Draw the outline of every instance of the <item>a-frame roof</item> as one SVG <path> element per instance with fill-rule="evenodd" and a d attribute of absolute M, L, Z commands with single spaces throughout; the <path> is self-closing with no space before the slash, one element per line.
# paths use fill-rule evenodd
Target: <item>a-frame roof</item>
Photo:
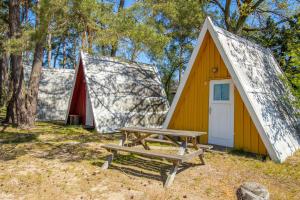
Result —
<path fill-rule="evenodd" d="M 197 44 L 193 52 L 182 81 L 179 86 L 166 119 L 164 123 L 164 127 L 168 127 L 174 112 L 197 56 L 206 33 L 209 32 L 231 76 L 233 81 L 241 96 L 266 148 L 273 161 L 283 162 L 289 156 L 293 154 L 300 147 L 299 136 L 299 129 L 295 115 L 295 111 L 285 100 L 289 92 L 284 85 L 281 78 L 283 74 L 271 51 L 218 27 L 217 28 L 208 17 L 204 23 L 198 39 Z"/>
<path fill-rule="evenodd" d="M 67 111 L 67 103 L 70 97 L 73 83 L 73 78 L 75 73 L 75 69 L 60 69 L 46 68 L 42 68 L 41 76 L 39 84 L 39 88 L 37 104 L 36 120 L 41 121 L 61 121 L 65 120 L 65 115 Z M 24 64 L 24 79 L 27 84 L 29 81 L 30 75 L 32 67 Z"/>
<path fill-rule="evenodd" d="M 169 104 L 159 76 L 155 66 L 125 61 L 115 58 L 99 56 L 95 56 L 82 52 L 81 53 L 81 60 L 88 93 L 90 97 L 96 130 L 101 133 L 113 132 L 120 128 L 128 126 L 160 127 L 165 119 L 167 112 L 169 108 Z"/>

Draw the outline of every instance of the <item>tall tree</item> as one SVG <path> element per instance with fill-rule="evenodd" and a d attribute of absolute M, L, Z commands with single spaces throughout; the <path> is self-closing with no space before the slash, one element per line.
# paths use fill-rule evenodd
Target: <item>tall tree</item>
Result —
<path fill-rule="evenodd" d="M 112 43 L 111 56 L 114 57 L 116 56 L 117 49 L 118 45 L 118 41 L 116 41 Z M 124 7 L 125 1 L 126 0 L 119 0 L 118 10 L 117 13 L 120 14 Z"/>
<path fill-rule="evenodd" d="M 13 1 L 9 1 L 9 16 L 10 38 L 10 44 L 11 46 L 15 45 L 11 54 L 11 86 L 12 96 L 11 94 L 7 108 L 7 115 L 6 120 L 20 127 L 31 127 L 34 125 L 37 103 L 37 98 L 42 65 L 48 27 L 51 19 L 56 14 L 60 12 L 62 0 L 46 1 L 48 0 L 33 1 L 33 7 L 31 8 L 35 13 L 35 26 L 34 30 L 28 32 L 33 33 L 30 38 L 33 46 L 33 60 L 31 72 L 27 88 L 25 87 L 24 80 L 24 75 L 22 61 L 22 52 L 23 50 L 22 45 L 24 40 L 29 38 L 23 38 L 27 33 L 26 31 L 22 32 L 20 17 L 21 4 L 21 0 L 15 0 Z"/>
<path fill-rule="evenodd" d="M 5 45 L 4 43 L 8 36 L 8 1 L 2 1 L 0 4 L 0 107 L 4 106 L 6 103 L 8 87 L 8 71 L 9 57 L 7 52 L 6 52 L 4 47 Z"/>
<path fill-rule="evenodd" d="M 24 79 L 24 75 L 22 61 L 22 51 L 16 51 L 11 54 L 10 58 L 11 60 L 11 72 L 10 89 L 12 93 L 11 97 L 8 103 L 6 120 L 14 124 L 22 126 L 28 123 L 25 101 L 25 88 L 23 80 Z M 20 6 L 21 0 L 10 0 L 9 3 L 9 35 L 10 39 L 15 40 L 19 39 L 21 36 L 21 31 L 20 10 Z"/>
<path fill-rule="evenodd" d="M 37 100 L 39 84 L 40 79 L 43 60 L 43 56 L 47 33 L 48 28 L 51 17 L 50 11 L 51 5 L 48 0 L 37 0 L 36 27 L 36 38 L 34 51 L 34 55 L 30 78 L 29 82 L 26 102 L 27 110 L 27 114 L 28 120 L 25 124 L 30 127 L 34 125 L 35 117 L 37 106 Z"/>

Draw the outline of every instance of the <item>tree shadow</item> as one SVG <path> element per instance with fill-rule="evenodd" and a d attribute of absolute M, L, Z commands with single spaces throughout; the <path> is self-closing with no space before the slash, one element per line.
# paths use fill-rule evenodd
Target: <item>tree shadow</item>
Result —
<path fill-rule="evenodd" d="M 136 176 L 137 177 L 141 177 L 158 181 L 162 181 L 163 183 L 166 181 L 168 174 L 172 168 L 172 164 L 166 162 L 165 160 L 161 159 L 156 159 L 137 156 L 132 154 L 124 155 L 117 154 L 113 161 L 109 167 L 109 169 L 117 170 L 128 175 Z M 178 172 L 177 170 L 177 174 L 178 174 L 189 168 L 198 166 L 203 164 L 186 163 L 182 163 L 179 168 Z M 100 161 L 96 161 L 91 164 L 101 167 L 104 162 L 106 159 L 106 157 L 102 157 Z"/>
<path fill-rule="evenodd" d="M 50 160 L 57 159 L 63 162 L 78 162 L 84 160 L 94 160 L 101 159 L 104 155 L 105 153 L 103 149 L 98 149 L 90 147 L 86 144 L 82 143 L 71 143 L 57 144 L 49 143 L 45 145 L 47 145 L 47 149 L 43 151 L 39 154 L 34 155 L 39 158 L 49 159 Z"/>
<path fill-rule="evenodd" d="M 248 152 L 241 150 L 237 149 L 233 149 L 229 151 L 228 154 L 241 157 L 249 158 L 260 161 L 265 162 L 267 160 L 267 156 L 265 155 L 261 155 L 249 152 Z"/>
<path fill-rule="evenodd" d="M 27 149 L 26 145 L 21 147 L 20 144 L 26 144 L 37 140 L 37 134 L 25 133 L 21 133 L 9 132 L 1 131 L 0 136 L 0 160 L 6 161 L 15 159 L 18 157 L 26 154 L 28 149 Z"/>
<path fill-rule="evenodd" d="M 26 133 L 13 133 L 9 132 L 11 133 L 1 133 L 0 136 L 0 144 L 1 144 L 22 143 L 31 142 L 37 139 L 37 135 L 36 134 Z"/>

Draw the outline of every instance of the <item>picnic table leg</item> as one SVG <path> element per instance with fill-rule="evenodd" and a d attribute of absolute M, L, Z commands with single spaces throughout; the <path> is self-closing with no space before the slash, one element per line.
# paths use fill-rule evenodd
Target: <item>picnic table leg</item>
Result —
<path fill-rule="evenodd" d="M 118 151 L 112 151 L 112 153 L 108 156 L 106 160 L 103 164 L 101 168 L 104 169 L 102 170 L 108 169 L 109 166 L 113 160 L 113 159 L 115 156 L 117 152 Z M 124 146 L 125 143 L 127 139 L 127 133 L 125 130 L 124 134 L 123 132 L 121 138 L 119 142 L 119 146 Z"/>
<path fill-rule="evenodd" d="M 125 143 L 127 139 L 127 134 L 128 133 L 124 132 L 121 137 L 119 144 L 120 146 L 124 146 Z"/>
<path fill-rule="evenodd" d="M 186 140 L 182 142 L 180 146 L 179 150 L 177 154 L 180 155 L 184 155 L 186 151 L 187 147 L 187 141 Z"/>
<path fill-rule="evenodd" d="M 140 141 L 140 142 L 144 148 L 144 149 L 149 150 L 150 150 L 150 148 L 147 143 L 143 140 Z"/>
<path fill-rule="evenodd" d="M 117 152 L 116 151 L 112 151 L 112 153 L 108 156 L 106 160 L 103 164 L 101 168 L 104 170 L 108 169 L 109 166 L 113 160 L 113 159 L 115 156 Z"/>
<path fill-rule="evenodd" d="M 164 187 L 166 187 L 166 188 L 172 185 L 172 184 L 174 180 L 179 167 L 179 162 L 177 162 L 179 161 L 175 162 L 174 161 L 173 166 L 165 182 Z"/>
<path fill-rule="evenodd" d="M 143 137 L 145 137 L 140 134 L 134 134 L 137 139 L 139 144 L 141 144 L 144 148 L 146 150 L 150 150 L 150 148 L 143 138 Z M 148 134 L 147 133 L 146 137 L 150 136 Z"/>
<path fill-rule="evenodd" d="M 192 141 L 193 145 L 196 150 L 199 150 L 199 148 L 197 144 L 198 143 L 196 138 L 195 137 Z M 205 165 L 205 162 L 203 156 L 204 158 L 204 151 L 203 149 L 203 153 L 199 155 L 199 158 L 202 164 Z"/>
<path fill-rule="evenodd" d="M 177 161 L 175 162 L 173 162 L 173 166 L 170 172 L 164 185 L 164 187 L 168 187 L 172 184 L 174 180 L 179 167 L 179 162 Z M 184 155 L 186 151 L 187 147 L 187 140 L 185 140 L 181 143 L 180 148 L 177 154 L 180 155 Z"/>

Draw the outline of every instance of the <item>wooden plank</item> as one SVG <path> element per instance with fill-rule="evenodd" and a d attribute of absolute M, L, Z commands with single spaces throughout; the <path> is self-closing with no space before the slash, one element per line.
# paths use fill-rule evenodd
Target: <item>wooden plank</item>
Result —
<path fill-rule="evenodd" d="M 180 130 L 162 129 L 154 128 L 150 128 L 132 127 L 124 127 L 126 128 L 121 128 L 120 131 L 125 131 L 129 134 L 130 133 L 146 133 L 162 135 L 166 135 L 178 137 L 197 137 L 208 134 L 205 132 L 188 131 Z"/>
<path fill-rule="evenodd" d="M 179 161 L 181 162 L 185 159 L 183 156 L 177 155 L 166 154 L 164 153 L 153 152 L 146 150 L 134 148 L 129 147 L 125 147 L 117 145 L 111 144 L 106 144 L 101 146 L 104 148 L 110 150 L 121 151 L 138 154 L 151 157 L 159 158 L 163 158 L 169 160 L 175 161 Z"/>
<path fill-rule="evenodd" d="M 267 151 L 264 144 L 261 139 L 260 134 L 259 136 L 259 154 L 263 155 L 267 155 Z"/>
<path fill-rule="evenodd" d="M 255 153 L 259 153 L 259 149 L 258 145 L 259 147 L 258 140 L 258 134 L 256 130 L 256 128 L 252 120 L 251 121 L 251 152 Z"/>
<path fill-rule="evenodd" d="M 122 145 L 125 146 L 130 147 L 135 146 L 143 143 L 140 143 L 146 138 L 150 136 L 150 134 L 147 134 L 142 136 L 138 136 L 137 137 L 136 132 L 133 133 L 137 138 L 133 140 L 129 143 Z M 125 133 L 128 134 L 128 132 Z"/>
<path fill-rule="evenodd" d="M 174 163 L 172 168 L 165 182 L 164 187 L 166 188 L 172 185 L 172 184 L 174 180 L 179 167 L 178 163 Z"/>
<path fill-rule="evenodd" d="M 148 142 L 164 143 L 165 144 L 175 144 L 171 141 L 162 139 L 152 138 L 146 138 L 145 141 Z M 213 146 L 211 145 L 199 144 L 195 144 L 197 147 L 205 150 L 209 150 L 213 148 Z M 190 146 L 190 144 L 187 145 Z"/>
<path fill-rule="evenodd" d="M 198 150 L 188 154 L 186 154 L 182 156 L 183 158 L 182 157 L 182 162 L 186 162 L 198 156 L 203 154 L 204 153 L 203 149 L 200 149 Z"/>
<path fill-rule="evenodd" d="M 191 153 L 183 155 L 177 155 L 167 154 L 163 153 L 153 152 L 146 150 L 128 147 L 121 146 L 113 144 L 106 144 L 101 146 L 103 147 L 102 148 L 115 151 L 122 151 L 126 152 L 133 153 L 146 156 L 158 158 L 162 158 L 167 160 L 174 161 L 185 162 L 190 160 L 193 159 L 193 158 L 203 154 L 205 152 L 201 149 L 200 149 Z"/>
<path fill-rule="evenodd" d="M 174 144 L 178 146 L 180 146 L 180 143 L 170 136 L 165 136 L 166 140 L 167 139 Z"/>
<path fill-rule="evenodd" d="M 234 101 L 234 141 L 234 147 L 237 149 L 243 149 L 244 147 L 244 113 L 244 106 L 241 98 L 238 91 L 235 86 L 234 93 L 235 98 Z"/>
<path fill-rule="evenodd" d="M 163 143 L 168 144 L 172 144 L 174 143 L 168 140 L 153 138 L 146 138 L 145 141 L 148 142 L 152 142 Z"/>
<path fill-rule="evenodd" d="M 244 128 L 243 126 L 244 130 L 244 147 L 243 149 L 247 151 L 250 151 L 251 149 L 251 131 L 250 133 L 251 126 L 250 124 L 251 120 L 247 110 L 245 106 L 244 107 Z"/>
<path fill-rule="evenodd" d="M 213 146 L 211 145 L 197 144 L 198 148 L 200 148 L 204 150 L 209 150 L 213 148 Z"/>
<path fill-rule="evenodd" d="M 116 151 L 113 151 L 107 158 L 105 162 L 103 164 L 101 168 L 104 170 L 108 169 L 109 166 L 113 160 L 114 156 L 115 158 Z"/>
<path fill-rule="evenodd" d="M 177 154 L 180 155 L 184 155 L 186 151 L 187 147 L 187 142 L 185 141 L 184 140 L 181 144 Z"/>
<path fill-rule="evenodd" d="M 132 128 L 136 129 L 136 128 L 144 130 L 155 130 L 165 132 L 179 133 L 190 134 L 195 134 L 197 136 L 205 134 L 207 134 L 206 132 L 196 131 L 180 130 L 170 129 L 154 128 L 138 127 L 129 127 L 127 128 Z"/>
<path fill-rule="evenodd" d="M 139 140 L 139 143 L 145 148 L 143 149 L 150 150 L 150 148 L 145 142 L 145 138 L 150 136 L 148 135 L 150 134 L 147 134 L 143 136 L 139 135 L 141 134 L 135 133 L 134 135 L 138 138 L 135 140 Z"/>

